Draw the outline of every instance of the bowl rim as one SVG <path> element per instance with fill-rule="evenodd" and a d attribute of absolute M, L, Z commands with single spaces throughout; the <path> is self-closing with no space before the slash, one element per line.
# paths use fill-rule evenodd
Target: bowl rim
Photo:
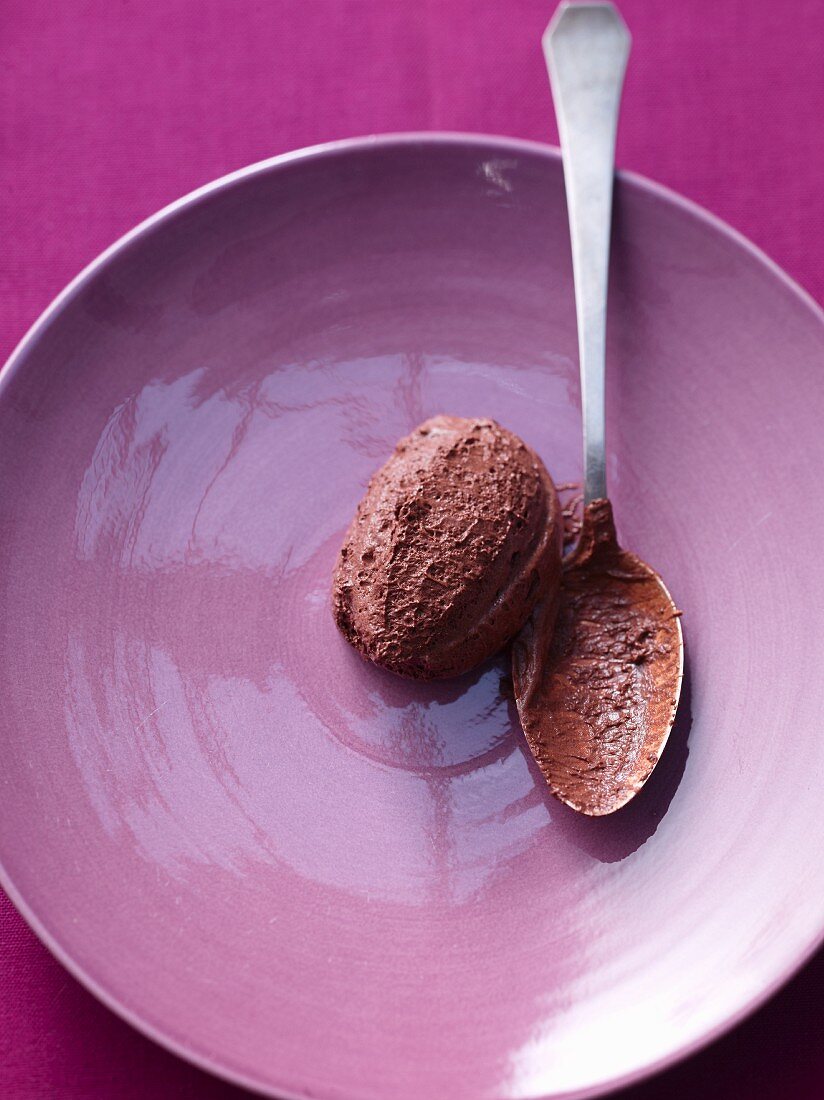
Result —
<path fill-rule="evenodd" d="M 0 402 L 7 386 L 33 346 L 72 301 L 114 257 L 180 213 L 252 177 L 290 168 L 294 164 L 375 150 L 418 146 L 470 148 L 476 146 L 492 152 L 540 157 L 558 163 L 562 157 L 558 147 L 533 140 L 474 132 L 448 131 L 402 131 L 345 138 L 288 151 L 225 174 L 176 199 L 137 224 L 89 262 L 47 306 L 16 345 L 0 371 Z M 309 1100 L 309 1092 L 299 1092 L 259 1081 L 210 1057 L 188 1048 L 184 1041 L 169 1037 L 109 992 L 80 965 L 43 924 L 19 892 L 4 865 L 0 851 L 0 886 L 37 937 L 57 960 L 99 1001 L 139 1032 L 187 1062 L 219 1078 L 261 1095 L 289 1100 Z M 805 966 L 824 943 L 824 920 L 820 929 L 793 953 L 792 960 L 784 964 L 758 992 L 745 998 L 733 1012 L 727 1013 L 698 1036 L 676 1047 L 664 1056 L 628 1072 L 564 1094 L 550 1094 L 553 1100 L 589 1100 L 635 1084 L 683 1061 L 725 1035 L 763 1005 Z M 631 187 L 674 207 L 742 249 L 781 283 L 787 293 L 811 313 L 821 326 L 824 343 L 824 308 L 757 245 L 704 207 L 664 185 L 622 168 L 616 176 Z M 313 1087 L 312 1097 L 320 1096 Z"/>

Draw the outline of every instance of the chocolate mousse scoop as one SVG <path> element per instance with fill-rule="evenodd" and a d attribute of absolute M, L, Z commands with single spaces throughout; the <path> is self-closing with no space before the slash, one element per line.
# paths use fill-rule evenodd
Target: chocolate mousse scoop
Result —
<path fill-rule="evenodd" d="M 364 657 L 396 673 L 421 680 L 457 676 L 500 651 L 520 629 L 540 599 L 549 622 L 560 584 L 562 525 L 560 506 L 553 482 L 539 457 L 518 437 L 491 420 L 439 416 L 425 422 L 398 443 L 392 456 L 372 479 L 340 549 L 333 580 L 333 612 L 340 631 Z"/>
<path fill-rule="evenodd" d="M 559 609 L 538 605 L 513 645 L 513 681 L 520 719 L 528 744 L 553 793 L 575 809 L 595 817 L 615 811 L 637 793 L 657 763 L 673 721 L 678 701 L 682 671 L 682 648 L 679 614 L 658 575 L 636 556 L 618 546 L 610 503 L 604 499 L 591 502 L 585 509 L 580 541 L 564 564 Z"/>

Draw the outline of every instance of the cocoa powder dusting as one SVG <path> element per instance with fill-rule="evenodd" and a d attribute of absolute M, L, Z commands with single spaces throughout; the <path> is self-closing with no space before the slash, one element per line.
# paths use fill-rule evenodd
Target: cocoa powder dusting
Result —
<path fill-rule="evenodd" d="M 529 746 L 552 791 L 573 808 L 596 817 L 619 808 L 640 788 L 656 764 L 662 745 L 662 731 L 668 732 L 677 706 L 681 677 L 681 637 L 677 611 L 656 573 L 617 543 L 611 507 L 607 500 L 598 500 L 585 508 L 579 544 L 565 561 L 557 616 L 552 602 L 539 604 L 513 644 L 513 681 L 520 718 Z"/>
<path fill-rule="evenodd" d="M 538 600 L 555 598 L 560 583 L 562 530 L 560 507 L 554 485 L 541 460 L 524 442 L 492 420 L 438 416 L 425 422 L 398 443 L 392 456 L 373 477 L 344 540 L 333 576 L 333 610 L 339 630 L 364 657 L 394 672 L 419 680 L 457 676 L 499 651 L 518 632 Z"/>

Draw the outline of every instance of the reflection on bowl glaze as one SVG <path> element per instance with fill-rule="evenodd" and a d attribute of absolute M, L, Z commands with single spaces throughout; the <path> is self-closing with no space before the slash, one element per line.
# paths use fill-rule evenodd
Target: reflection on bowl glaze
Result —
<path fill-rule="evenodd" d="M 287 369 L 238 388 L 214 387 L 204 369 L 169 384 L 155 381 L 113 411 L 80 485 L 75 520 L 77 552 L 72 594 L 85 607 L 95 592 L 106 591 L 107 623 L 75 616 L 66 655 L 67 714 L 74 752 L 102 821 L 113 829 L 127 826 L 146 857 L 183 876 L 190 860 L 232 868 L 250 856 L 284 861 L 300 873 L 356 892 L 416 904 L 432 894 L 461 903 L 550 826 L 553 809 L 531 771 L 512 704 L 500 691 L 505 656 L 452 683 L 421 685 L 398 679 L 357 659 L 336 633 L 329 607 L 329 577 L 341 531 L 331 502 L 361 491 L 353 469 L 364 479 L 396 429 L 383 424 L 384 398 L 371 405 L 377 371 L 396 380 L 403 415 L 422 416 L 442 367 L 417 360 L 411 375 L 406 362 L 329 364 L 313 378 L 311 402 L 297 388 L 306 375 Z M 307 463 L 324 470 L 331 516 L 314 509 L 302 520 Z M 351 455 L 345 470 L 324 461 L 323 443 L 342 439 Z M 395 858 L 366 858 L 376 828 Z"/>
<path fill-rule="evenodd" d="M 154 382 L 113 412 L 82 481 L 76 508 L 77 564 L 72 593 L 87 607 L 94 591 L 107 590 L 109 623 L 75 616 L 67 650 L 67 715 L 75 755 L 102 821 L 112 830 L 126 825 L 146 857 L 182 875 L 189 860 L 233 868 L 255 852 L 261 860 L 282 860 L 301 873 L 355 892 L 416 904 L 432 894 L 461 903 L 556 824 L 552 861 L 574 858 L 578 828 L 548 796 L 524 746 L 514 706 L 500 690 L 509 665 L 505 654 L 453 682 L 418 684 L 395 677 L 359 659 L 336 633 L 329 605 L 329 578 L 341 531 L 326 538 L 323 525 L 300 522 L 301 468 L 317 455 L 317 440 L 345 437 L 354 456 L 371 461 L 383 438 L 364 446 L 363 425 L 376 422 L 363 393 L 377 365 L 345 363 L 326 368 L 311 404 L 287 394 L 294 383 L 290 370 L 236 390 L 210 387 L 207 371 L 198 371 L 170 385 Z M 418 416 L 435 367 L 416 362 L 412 401 L 405 363 L 383 365 L 403 380 L 410 418 Z M 351 857 L 352 847 L 365 854 L 376 827 L 395 854 L 392 862 Z M 360 408 L 361 429 L 353 434 L 348 409 Z M 314 427 L 290 432 L 289 419 Z M 349 496 L 359 489 L 345 471 Z M 376 786 L 374 767 L 386 773 Z"/>

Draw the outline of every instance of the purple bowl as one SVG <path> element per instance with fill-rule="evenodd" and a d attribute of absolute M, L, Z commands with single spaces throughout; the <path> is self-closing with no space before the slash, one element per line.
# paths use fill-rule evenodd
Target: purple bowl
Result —
<path fill-rule="evenodd" d="M 329 576 L 340 539 L 368 477 L 401 435 L 433 413 L 493 416 L 537 448 L 559 482 L 579 478 L 580 427 L 573 295 L 561 166 L 555 151 L 522 142 L 466 136 L 413 135 L 347 142 L 277 158 L 222 179 L 161 212 L 104 253 L 56 301 L 20 345 L 0 378 L 0 685 L 0 856 L 3 884 L 44 942 L 96 995 L 143 1031 L 197 1064 L 270 1095 L 333 1100 L 591 1097 L 683 1056 L 755 1007 L 821 943 L 824 914 L 822 539 L 820 418 L 824 325 L 821 311 L 758 251 L 706 213 L 652 184 L 624 174 L 617 185 L 609 328 L 609 475 L 622 541 L 660 570 L 684 613 L 689 676 L 672 742 L 646 790 L 614 818 L 585 820 L 548 796 L 501 686 L 502 660 L 453 683 L 417 687 L 363 664 L 336 634 L 329 609 Z"/>

